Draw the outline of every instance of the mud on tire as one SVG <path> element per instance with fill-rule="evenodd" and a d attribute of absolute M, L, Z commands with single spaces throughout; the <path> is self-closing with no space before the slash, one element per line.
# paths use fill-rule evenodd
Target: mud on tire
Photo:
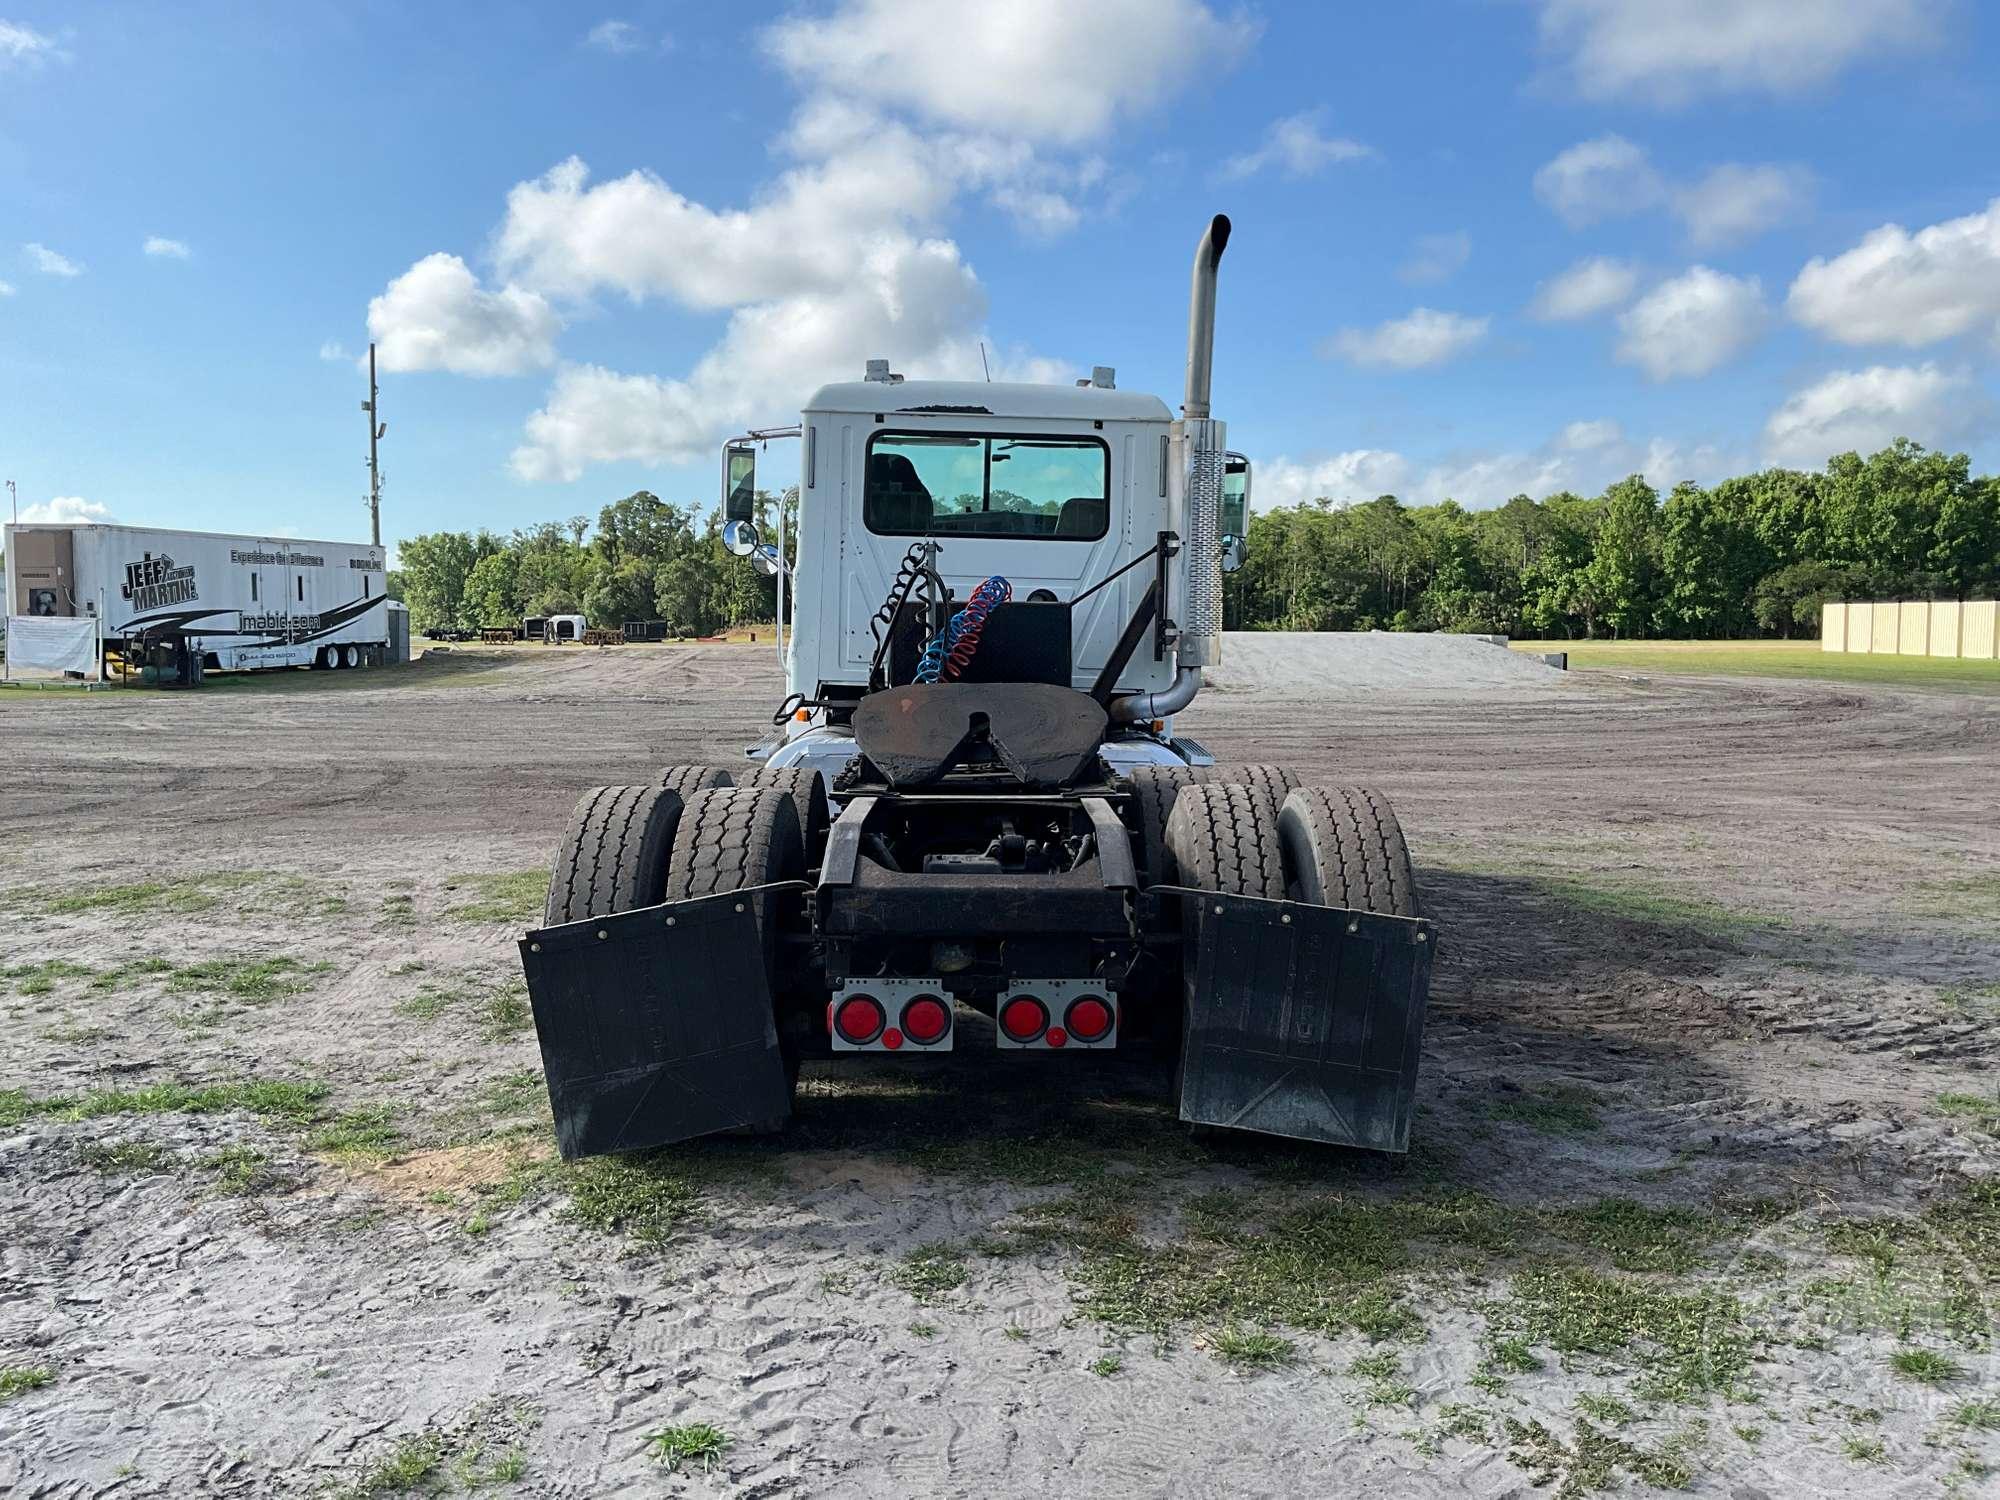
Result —
<path fill-rule="evenodd" d="M 654 905 L 665 899 L 669 858 L 683 807 L 683 798 L 673 790 L 650 786 L 612 786 L 594 788 L 579 797 L 554 862 L 544 913 L 544 925 L 552 926 Z"/>
<path fill-rule="evenodd" d="M 1278 832 L 1291 887 L 1297 900 L 1319 905 L 1407 917 L 1420 915 L 1418 897 L 1404 836 L 1387 800 L 1369 789 L 1309 787 L 1292 790 L 1278 812 Z"/>

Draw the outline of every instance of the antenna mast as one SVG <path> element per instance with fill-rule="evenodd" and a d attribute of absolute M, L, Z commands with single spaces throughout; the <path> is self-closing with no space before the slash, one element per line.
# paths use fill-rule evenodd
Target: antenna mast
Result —
<path fill-rule="evenodd" d="M 369 349 L 369 399 L 361 404 L 369 422 L 369 451 L 370 489 L 368 499 L 371 521 L 371 543 L 377 547 L 381 546 L 380 519 L 380 497 L 381 477 L 379 467 L 379 442 L 386 432 L 386 425 L 378 417 L 379 391 L 376 381 L 376 346 L 372 340 Z"/>

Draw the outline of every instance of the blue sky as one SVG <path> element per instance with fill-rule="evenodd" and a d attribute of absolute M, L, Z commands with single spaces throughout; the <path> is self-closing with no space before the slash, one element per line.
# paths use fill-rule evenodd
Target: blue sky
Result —
<path fill-rule="evenodd" d="M 1644 472 L 1662 486 L 1910 435 L 2000 468 L 2000 126 L 1992 13 L 1943 0 L 1443 0 L 1399 6 L 1025 0 L 966 9 L 908 0 L 824 0 L 798 9 L 621 3 L 597 13 L 550 5 L 144 5 L 0 0 L 0 464 L 35 512 L 342 538 L 365 535 L 361 350 L 383 347 L 385 536 L 585 514 L 637 487 L 708 505 L 725 430 L 790 421 L 813 386 L 887 354 L 909 375 L 976 373 L 982 340 L 1000 372 L 1056 379 L 1112 363 L 1122 384 L 1178 398 L 1191 247 L 1211 211 L 1236 221 L 1223 275 L 1215 405 L 1259 467 L 1259 503 L 1392 492 L 1477 505 Z"/>

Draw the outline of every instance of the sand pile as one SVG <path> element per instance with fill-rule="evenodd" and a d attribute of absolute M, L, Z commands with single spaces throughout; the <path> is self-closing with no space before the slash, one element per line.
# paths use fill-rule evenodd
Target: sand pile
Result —
<path fill-rule="evenodd" d="M 1568 674 L 1544 664 L 1538 657 L 1516 652 L 1477 636 L 1378 632 L 1230 632 L 1225 637 L 1221 665 L 1207 670 L 1205 687 L 1218 692 L 1257 692 L 1321 696 L 1355 691 L 1400 690 L 1448 693 L 1490 691 L 1513 693 L 1566 690 L 1571 684 Z"/>

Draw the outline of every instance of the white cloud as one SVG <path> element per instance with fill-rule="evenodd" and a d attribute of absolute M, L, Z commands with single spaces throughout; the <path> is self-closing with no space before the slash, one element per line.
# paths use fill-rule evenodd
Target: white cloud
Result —
<path fill-rule="evenodd" d="M 1414 243 L 1411 255 L 1398 270 L 1399 278 L 1409 284 L 1430 284 L 1447 280 L 1465 266 L 1471 256 L 1471 237 L 1463 230 L 1418 236 Z"/>
<path fill-rule="evenodd" d="M 445 370 L 468 375 L 509 375 L 554 362 L 554 340 L 563 325 L 554 310 L 540 294 L 509 283 L 496 292 L 483 289 L 465 263 L 455 255 L 435 253 L 420 260 L 368 304 L 368 330 L 378 345 L 381 368 L 392 371 Z"/>
<path fill-rule="evenodd" d="M 84 266 L 38 243 L 31 242 L 23 245 L 23 255 L 28 264 L 43 274 L 66 278 L 73 278 L 83 274 Z"/>
<path fill-rule="evenodd" d="M 168 258 L 187 260 L 192 252 L 186 243 L 174 239 L 153 235 L 146 238 L 143 245 L 143 253 L 149 257 Z"/>
<path fill-rule="evenodd" d="M 740 308 L 732 315 L 724 337 L 683 380 L 619 373 L 588 364 L 563 368 L 546 403 L 527 422 L 526 441 L 513 453 L 513 468 L 524 480 L 576 479 L 590 464 L 615 461 L 682 462 L 709 457 L 722 427 L 742 424 L 751 414 L 796 411 L 801 395 L 832 379 L 857 377 L 865 357 L 887 357 L 898 370 L 919 370 L 927 376 L 977 378 L 981 368 L 974 329 L 985 314 L 985 293 L 950 241 L 927 240 L 887 244 L 869 255 L 839 292 L 812 291 Z"/>
<path fill-rule="evenodd" d="M 1311 176 L 1331 164 L 1374 156 L 1373 148 L 1352 139 L 1328 135 L 1323 131 L 1324 110 L 1298 113 L 1273 121 L 1257 150 L 1230 158 L 1222 167 L 1221 177 L 1233 180 L 1246 178 L 1273 167 L 1292 178 Z"/>
<path fill-rule="evenodd" d="M 1555 277 L 1538 285 L 1529 313 L 1541 321 L 1575 321 L 1597 316 L 1627 302 L 1636 290 L 1639 277 L 1638 268 L 1630 263 L 1604 257 L 1596 257 L 1579 261 Z"/>
<path fill-rule="evenodd" d="M 1625 102 L 1634 97 L 1656 104 L 1679 105 L 1704 94 L 1740 92 L 1792 95 L 1826 82 L 1852 64 L 1935 44 L 1948 0 L 1541 0 L 1540 38 L 1562 80 L 1587 98 Z"/>
<path fill-rule="evenodd" d="M 644 50 L 646 43 L 638 27 L 627 21 L 616 19 L 608 19 L 591 28 L 585 38 L 585 45 L 617 55 L 626 55 Z"/>
<path fill-rule="evenodd" d="M 1674 209 L 1685 225 L 1690 241 L 1698 248 L 1708 248 L 1750 238 L 1786 220 L 1800 215 L 1808 208 L 1812 194 L 1812 175 L 1802 168 L 1772 164 L 1755 165 L 1728 162 L 1714 168 L 1698 181 L 1674 191 Z"/>
<path fill-rule="evenodd" d="M 1697 264 L 1681 276 L 1662 282 L 1618 319 L 1621 336 L 1615 355 L 1622 362 L 1634 365 L 1655 381 L 1704 375 L 1741 353 L 1762 335 L 1767 319 L 1758 278 L 1735 278 Z"/>
<path fill-rule="evenodd" d="M 1610 419 L 1573 422 L 1564 426 L 1552 445 L 1559 450 L 1569 452 L 1591 452 L 1623 442 L 1623 432 L 1619 423 Z"/>
<path fill-rule="evenodd" d="M 1259 509 L 1288 506 L 1323 497 L 1342 505 L 1372 499 L 1384 493 L 1397 493 L 1408 480 L 1410 468 L 1407 460 L 1393 451 L 1364 449 L 1344 452 L 1323 460 L 1298 463 L 1282 455 L 1257 463 L 1254 474 L 1253 499 Z"/>
<path fill-rule="evenodd" d="M 1634 215 L 1654 208 L 1667 199 L 1667 188 L 1644 149 L 1619 135 L 1608 134 L 1567 148 L 1537 171 L 1533 180 L 1534 194 L 1572 228 L 1583 228 L 1609 218 Z"/>
<path fill-rule="evenodd" d="M 353 358 L 345 348 L 343 343 L 337 340 L 325 340 L 317 353 L 320 360 L 335 363 L 345 363 Z"/>
<path fill-rule="evenodd" d="M 1444 363 L 1482 341 L 1488 330 L 1490 319 L 1419 307 L 1403 318 L 1387 321 L 1371 329 L 1342 329 L 1329 340 L 1325 350 L 1364 368 L 1416 369 Z"/>
<path fill-rule="evenodd" d="M 113 520 L 110 511 L 104 504 L 71 496 L 53 498 L 47 501 L 34 503 L 22 508 L 20 519 L 23 524 L 72 524 L 105 523 Z"/>
<path fill-rule="evenodd" d="M 1619 135 L 1608 134 L 1570 146 L 1537 171 L 1533 180 L 1535 195 L 1573 230 L 1605 221 L 1665 209 L 1680 219 L 1693 246 L 1706 249 L 1748 238 L 1807 210 L 1814 180 L 1804 168 L 1779 164 L 1720 163 L 1694 182 L 1675 183 L 1656 170 L 1646 149 Z"/>
<path fill-rule="evenodd" d="M 0 19 L 0 64 L 17 63 L 32 67 L 37 66 L 48 58 L 64 56 L 53 39 L 22 24 Z"/>
<path fill-rule="evenodd" d="M 841 0 L 826 17 L 793 15 L 766 29 L 762 40 L 772 56 L 802 87 L 905 111 L 936 124 L 1030 140 L 1076 145 L 1105 134 L 1118 118 L 1149 112 L 1198 76 L 1214 78 L 1240 59 L 1257 35 L 1258 25 L 1242 13 L 1221 18 L 1198 0 L 1013 0 L 1010 4 L 958 7 L 943 25 L 932 0 Z"/>
<path fill-rule="evenodd" d="M 1848 344 L 1892 343 L 1914 348 L 1976 330 L 2000 335 L 2000 197 L 1981 212 L 1927 227 L 1913 234 L 1893 222 L 1868 233 L 1854 248 L 1831 260 L 1814 258 L 1802 269 L 1790 288 L 1787 305 L 1792 318 L 1829 338 Z"/>
<path fill-rule="evenodd" d="M 1748 455 L 1708 444 L 1685 445 L 1657 436 L 1642 444 L 1627 439 L 1615 421 L 1572 422 L 1538 449 L 1459 452 L 1421 467 L 1395 450 L 1359 450 L 1316 461 L 1276 457 L 1257 464 L 1255 494 L 1260 509 L 1324 497 L 1342 506 L 1391 492 L 1409 504 L 1429 504 L 1448 499 L 1474 509 L 1495 506 L 1523 492 L 1539 499 L 1562 490 L 1590 496 L 1635 471 L 1663 492 L 1684 479 L 1708 483 L 1747 468 Z"/>
<path fill-rule="evenodd" d="M 16 288 L 10 283 L 0 280 L 0 297 L 9 297 L 16 294 Z"/>
<path fill-rule="evenodd" d="M 1995 424 L 1994 402 L 1968 373 L 1943 371 L 1932 362 L 1914 367 L 1875 366 L 1862 370 L 1836 372 L 1790 397 L 1771 414 L 1764 427 L 1764 448 L 1768 462 L 1806 468 L 1820 467 L 1833 454 L 1848 451 L 1871 452 L 1900 436 L 1938 447 L 1991 433 Z"/>

